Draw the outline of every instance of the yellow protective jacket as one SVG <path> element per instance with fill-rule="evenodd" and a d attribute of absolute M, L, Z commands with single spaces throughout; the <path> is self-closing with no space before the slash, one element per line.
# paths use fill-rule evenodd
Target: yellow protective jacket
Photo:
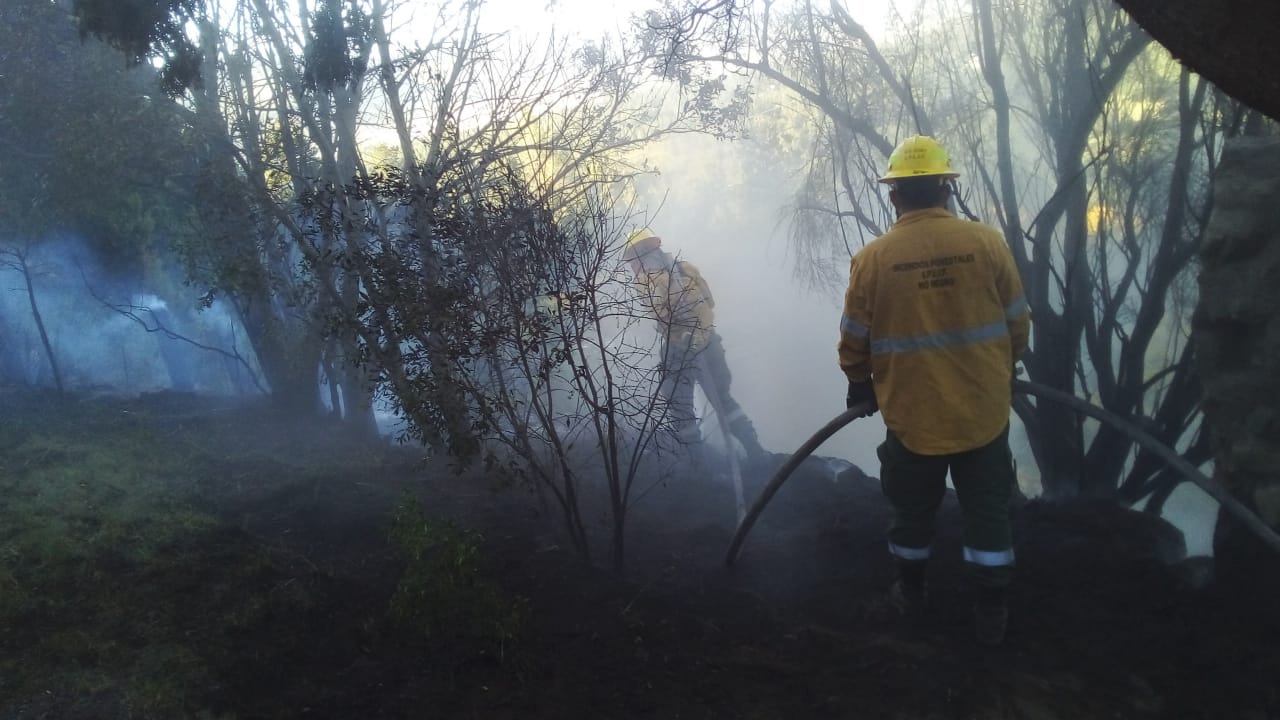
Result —
<path fill-rule="evenodd" d="M 713 331 L 714 317 L 714 299 L 701 273 L 693 264 L 686 261 L 671 261 L 658 268 L 645 270 L 638 279 L 642 303 L 650 309 L 659 322 L 659 329 L 668 344 L 673 347 L 688 348 L 695 352 L 705 348 Z"/>
<path fill-rule="evenodd" d="M 994 440 L 1008 423 L 1014 360 L 1027 348 L 1030 319 L 1021 281 L 1007 243 L 998 231 L 987 225 L 960 219 L 940 207 L 904 213 L 889 231 L 863 248 L 852 260 L 838 347 L 839 363 L 851 382 L 871 380 L 886 425 L 910 451 L 924 455 L 948 454 L 978 448 Z"/>

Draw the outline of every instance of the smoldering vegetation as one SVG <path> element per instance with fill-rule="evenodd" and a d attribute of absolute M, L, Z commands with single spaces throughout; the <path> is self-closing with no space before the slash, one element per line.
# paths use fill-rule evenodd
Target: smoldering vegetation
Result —
<path fill-rule="evenodd" d="M 0 313 L 4 320 L 7 341 L 1 354 L 8 384 L 52 387 L 80 393 L 101 393 L 129 396 L 165 390 L 221 395 L 267 393 L 248 340 L 237 319 L 221 301 L 202 308 L 180 305 L 173 308 L 137 278 L 114 276 L 100 267 L 82 243 L 70 237 L 41 244 L 24 257 L 24 265 L 0 269 L 0 280 L 9 291 L 0 296 Z M 37 318 L 49 343 L 45 346 Z"/>
<path fill-rule="evenodd" d="M 150 28 L 100 25 L 102 1 L 8 0 L 0 10 L 0 285 L 0 529 L 3 712 L 17 717 L 392 716 L 425 705 L 486 717 L 547 715 L 534 686 L 584 712 L 602 703 L 621 718 L 726 700 L 791 710 L 800 684 L 815 715 L 841 716 L 825 697 L 869 704 L 885 686 L 842 682 L 874 666 L 893 682 L 882 716 L 926 717 L 1011 706 L 1068 716 L 1158 717 L 1182 701 L 1207 718 L 1275 708 L 1276 695 L 1253 681 L 1275 664 L 1240 626 L 1268 627 L 1250 610 L 1235 620 L 1209 610 L 1211 554 L 1214 511 L 1158 459 L 1115 432 L 1054 405 L 1019 398 L 1013 419 L 1020 488 L 1037 501 L 1019 511 L 1026 561 L 1067 570 L 1032 569 L 1021 601 L 1044 609 L 1016 641 L 1041 664 L 997 688 L 947 662 L 958 636 L 953 618 L 919 642 L 902 642 L 876 599 L 888 578 L 875 452 L 885 429 L 878 419 L 856 422 L 801 468 L 764 518 L 736 575 L 720 567 L 745 494 L 749 503 L 791 450 L 844 407 L 834 348 L 849 257 L 894 220 L 875 179 L 896 140 L 919 131 L 944 138 L 962 175 L 960 211 L 999 226 L 1014 249 L 1037 327 L 1025 376 L 1121 414 L 1201 468 L 1212 469 L 1190 336 L 1196 250 L 1204 236 L 1222 141 L 1270 123 L 1178 65 L 1110 4 L 1083 0 L 904 4 L 874 37 L 855 8 L 723 3 L 648 9 L 623 34 L 594 42 L 489 34 L 481 2 L 444 2 L 430 24 L 414 2 L 319 2 L 302 17 L 264 2 L 156 3 L 170 20 Z M 675 257 L 696 263 L 710 284 L 736 396 L 772 454 L 749 462 L 701 393 L 695 397 L 708 457 L 696 468 L 676 433 L 663 382 L 688 369 L 662 365 L 662 338 L 620 256 L 631 230 L 651 227 Z M 1252 661 L 1228 692 L 1187 674 L 1239 639 Z M 1140 670 L 1069 675 L 1110 641 L 1147 643 L 1129 656 Z M 912 699 L 912 667 L 935 669 L 939 705 Z M 942 598 L 963 605 L 954 561 L 937 580 Z M 959 533 L 949 499 L 943 536 Z"/>

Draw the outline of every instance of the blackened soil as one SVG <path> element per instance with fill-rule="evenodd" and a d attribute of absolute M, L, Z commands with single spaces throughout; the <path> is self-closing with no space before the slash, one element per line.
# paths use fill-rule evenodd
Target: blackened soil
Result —
<path fill-rule="evenodd" d="M 892 573 L 882 534 L 890 516 L 876 481 L 854 472 L 837 478 L 821 460 L 807 462 L 772 501 L 732 568 L 723 561 L 735 524 L 732 492 L 724 482 L 673 479 L 648 492 L 628 520 L 624 570 L 611 569 L 607 516 L 589 508 L 586 518 L 598 562 L 587 562 L 566 541 L 554 500 L 481 472 L 453 474 L 445 462 L 406 448 L 377 448 L 341 439 L 340 429 L 324 422 L 292 422 L 257 404 L 219 404 L 185 395 L 113 401 L 161 438 L 200 438 L 204 471 L 188 489 L 198 506 L 221 520 L 177 541 L 183 568 L 142 573 L 134 563 L 101 561 L 95 581 L 139 583 L 139 609 L 167 607 L 177 615 L 145 642 L 180 643 L 201 660 L 203 682 L 185 689 L 189 696 L 152 713 L 140 699 L 104 688 L 78 697 L 41 696 L 30 683 L 0 685 L 0 717 L 439 718 L 920 718 L 1186 718 L 1263 720 L 1280 718 L 1280 601 L 1217 590 L 1196 562 L 1171 564 L 1181 541 L 1161 522 L 1100 503 L 1028 503 L 1017 509 L 1019 570 L 1006 645 L 991 650 L 972 641 L 969 598 L 961 576 L 958 511 L 948 497 L 930 577 L 932 616 L 908 622 L 884 598 Z M 459 632 L 417 633 L 390 619 L 391 600 L 408 563 L 387 538 L 391 514 L 410 496 L 431 519 L 474 530 L 482 577 L 523 609 L 520 630 L 500 641 Z M 82 621 L 29 608 L 0 637 L 0 650 L 18 660 L 34 646 L 36 634 Z M 748 496 L 752 498 L 785 457 L 779 455 L 747 469 Z M 113 414 L 94 412 L 67 426 L 90 436 Z M 11 423 L 48 405 L 14 402 L 4 411 Z M 65 660 L 59 671 L 82 673 L 104 653 Z M 49 592 L 88 592 L 70 582 Z M 1277 573 L 1276 563 L 1262 559 L 1258 572 Z M 246 556 L 267 559 L 245 569 Z"/>

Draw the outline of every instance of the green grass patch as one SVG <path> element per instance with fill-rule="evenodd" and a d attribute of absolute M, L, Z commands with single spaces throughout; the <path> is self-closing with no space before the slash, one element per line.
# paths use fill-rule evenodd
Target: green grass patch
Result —
<path fill-rule="evenodd" d="M 390 533 L 391 541 L 405 563 L 405 568 L 391 601 L 389 617 L 395 625 L 421 640 L 448 644 L 502 657 L 521 634 L 526 620 L 526 604 L 486 578 L 481 564 L 480 535 L 430 518 L 413 498 L 404 498 L 393 513 Z"/>
<path fill-rule="evenodd" d="M 269 625 L 272 614 L 304 611 L 311 601 L 302 582 L 278 591 L 287 582 L 266 551 L 238 529 L 204 508 L 198 489 L 220 481 L 230 459 L 201 451 L 198 444 L 209 436 L 179 430 L 141 412 L 51 399 L 43 408 L 11 406 L 0 413 L 0 610 L 0 707 L 39 716 L 60 716 L 88 703 L 108 716 L 150 718 L 214 717 L 216 675 L 236 660 L 235 632 L 250 633 Z"/>
<path fill-rule="evenodd" d="M 84 402 L 1 390 L 0 443 L 0 714 L 6 717 L 261 718 L 296 717 L 300 706 L 324 707 L 332 698 L 364 698 L 369 689 L 349 668 L 402 659 L 411 667 L 432 666 L 431 682 L 463 666 L 491 674 L 495 660 L 513 664 L 512 648 L 525 628 L 526 605 L 486 578 L 479 535 L 429 519 L 414 502 L 395 509 L 389 538 L 380 531 L 395 498 L 373 488 L 391 466 L 388 451 L 342 437 L 330 423 L 284 419 L 265 406 L 240 408 L 192 397 Z"/>

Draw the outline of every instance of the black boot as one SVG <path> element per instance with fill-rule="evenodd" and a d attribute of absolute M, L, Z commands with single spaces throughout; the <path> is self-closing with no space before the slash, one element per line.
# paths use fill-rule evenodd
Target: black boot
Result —
<path fill-rule="evenodd" d="M 925 580 L 926 561 L 914 561 L 898 560 L 898 576 L 890 590 L 890 601 L 899 612 L 913 619 L 922 619 L 928 613 L 928 595 Z"/>
<path fill-rule="evenodd" d="M 999 646 L 1004 642 L 1008 618 L 1008 611 L 1005 587 L 979 587 L 974 612 L 974 626 L 976 639 L 984 645 Z"/>
<path fill-rule="evenodd" d="M 755 429 L 749 418 L 744 415 L 741 415 L 730 424 L 730 429 L 742 444 L 750 460 L 757 460 L 768 454 L 759 442 Z"/>

